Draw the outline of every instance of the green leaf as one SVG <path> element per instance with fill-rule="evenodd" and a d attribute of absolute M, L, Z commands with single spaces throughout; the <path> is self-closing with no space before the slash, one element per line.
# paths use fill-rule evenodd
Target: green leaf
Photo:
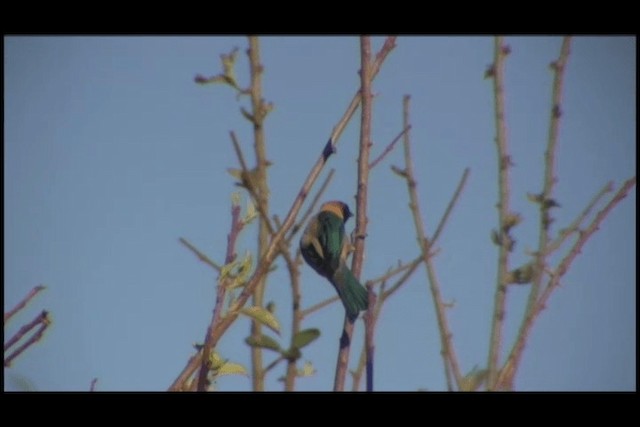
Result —
<path fill-rule="evenodd" d="M 282 350 L 279 344 L 272 338 L 265 335 L 261 335 L 256 337 L 252 336 L 246 337 L 245 341 L 249 346 L 269 349 L 274 351 L 281 352 Z"/>
<path fill-rule="evenodd" d="M 233 206 L 237 206 L 240 205 L 241 201 L 241 196 L 239 192 L 233 192 L 231 196 L 232 200 L 232 204 Z"/>
<path fill-rule="evenodd" d="M 219 370 L 226 362 L 225 361 L 220 355 L 217 351 L 214 351 L 210 353 L 209 358 L 210 364 L 210 368 L 215 371 L 215 370 Z"/>
<path fill-rule="evenodd" d="M 541 194 L 537 194 L 529 193 L 527 191 L 526 195 L 527 199 L 532 202 L 535 203 L 539 204 L 543 202 L 543 197 Z"/>
<path fill-rule="evenodd" d="M 498 246 L 502 245 L 501 244 L 501 238 L 499 233 L 494 229 L 492 229 L 491 232 L 491 239 L 494 244 Z"/>
<path fill-rule="evenodd" d="M 235 178 L 239 181 L 241 181 L 241 176 L 242 172 L 240 169 L 232 168 L 228 168 L 227 170 L 230 175 L 234 178 Z"/>
<path fill-rule="evenodd" d="M 257 306 L 251 306 L 253 307 L 242 308 L 240 312 L 266 326 L 278 334 L 280 333 L 280 326 L 278 321 L 274 315 L 264 308 Z"/>
<path fill-rule="evenodd" d="M 509 213 L 505 216 L 503 226 L 506 231 L 507 229 L 507 231 L 521 223 L 522 219 L 522 216 L 518 213 Z"/>
<path fill-rule="evenodd" d="M 248 224 L 255 219 L 258 215 L 257 208 L 256 210 L 255 206 L 251 200 L 247 200 L 247 211 L 243 221 L 246 224 Z"/>
<path fill-rule="evenodd" d="M 220 270 L 220 275 L 218 280 L 221 282 L 222 281 L 228 277 L 233 269 L 237 266 L 238 262 L 237 261 L 233 261 L 233 262 L 224 265 Z"/>
<path fill-rule="evenodd" d="M 460 385 L 461 391 L 477 391 L 482 385 L 486 379 L 488 373 L 488 369 L 478 369 L 476 365 L 468 374 L 463 377 Z"/>
<path fill-rule="evenodd" d="M 293 361 L 299 359 L 302 355 L 301 351 L 297 348 L 293 347 L 289 349 L 281 352 L 283 357 L 288 360 Z"/>
<path fill-rule="evenodd" d="M 232 362 L 226 362 L 222 367 L 217 370 L 217 376 L 228 375 L 241 375 L 248 376 L 248 372 L 244 366 L 240 364 Z"/>
<path fill-rule="evenodd" d="M 253 261 L 251 253 L 247 251 L 245 255 L 241 261 L 238 267 L 238 274 L 237 281 L 244 285 L 246 282 L 252 270 Z"/>
<path fill-rule="evenodd" d="M 294 337 L 292 343 L 293 347 L 300 349 L 304 347 L 312 342 L 317 339 L 320 335 L 320 330 L 314 328 L 306 329 L 297 333 Z"/>
<path fill-rule="evenodd" d="M 310 361 L 306 361 L 303 366 L 302 368 L 297 370 L 297 376 L 300 377 L 306 377 L 313 376 L 316 372 L 316 371 Z"/>

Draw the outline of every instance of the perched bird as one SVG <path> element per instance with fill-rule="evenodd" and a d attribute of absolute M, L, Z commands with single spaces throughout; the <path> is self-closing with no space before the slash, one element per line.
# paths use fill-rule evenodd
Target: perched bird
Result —
<path fill-rule="evenodd" d="M 336 290 L 346 310 L 347 316 L 352 320 L 356 319 L 360 311 L 368 309 L 368 298 L 367 291 L 353 274 L 346 264 L 346 258 L 349 252 L 350 244 L 345 234 L 344 224 L 352 215 L 347 205 L 340 201 L 329 201 L 322 205 L 318 214 L 310 220 L 300 240 L 300 249 L 304 259 L 317 273 L 329 280 Z"/>

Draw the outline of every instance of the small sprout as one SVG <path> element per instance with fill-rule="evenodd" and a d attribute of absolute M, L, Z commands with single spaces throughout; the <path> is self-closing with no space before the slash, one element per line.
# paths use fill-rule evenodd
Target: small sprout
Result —
<path fill-rule="evenodd" d="M 247 203 L 247 211 L 245 217 L 243 218 L 243 222 L 245 225 L 251 223 L 258 215 L 258 213 L 254 205 L 250 199 Z"/>
<path fill-rule="evenodd" d="M 520 267 L 509 272 L 507 277 L 506 284 L 525 284 L 530 283 L 533 279 L 535 269 L 533 263 L 529 263 Z"/>
<path fill-rule="evenodd" d="M 560 207 L 560 204 L 555 200 L 550 198 L 544 200 L 544 208 L 548 209 L 554 207 Z"/>
<path fill-rule="evenodd" d="M 478 369 L 476 365 L 470 372 L 463 377 L 460 386 L 461 391 L 477 391 L 482 385 L 485 381 L 487 377 L 488 373 L 488 369 Z"/>
<path fill-rule="evenodd" d="M 527 199 L 532 202 L 534 203 L 541 204 L 543 201 L 543 196 L 542 194 L 538 194 L 528 193 L 527 191 Z"/>
<path fill-rule="evenodd" d="M 273 314 L 276 310 L 276 305 L 274 301 L 269 301 L 266 306 L 267 311 L 268 311 Z"/>
<path fill-rule="evenodd" d="M 216 371 L 222 367 L 226 362 L 220 355 L 217 351 L 214 351 L 210 353 L 209 358 L 209 366 L 211 370 Z"/>
<path fill-rule="evenodd" d="M 515 248 L 516 241 L 510 235 L 505 233 L 503 236 L 504 236 L 504 240 L 506 248 L 508 252 L 512 252 Z"/>
<path fill-rule="evenodd" d="M 501 166 L 502 169 L 508 169 L 506 168 L 511 167 L 515 166 L 511 158 L 511 156 L 507 155 L 506 155 L 502 157 Z"/>
<path fill-rule="evenodd" d="M 305 361 L 305 362 L 302 368 L 297 370 L 297 376 L 300 377 L 308 377 L 313 376 L 316 372 L 315 368 L 314 368 L 312 363 L 309 361 Z"/>
<path fill-rule="evenodd" d="M 396 174 L 400 176 L 400 177 L 407 178 L 407 173 L 405 169 L 400 169 L 399 167 L 392 165 L 391 168 L 392 171 Z"/>
<path fill-rule="evenodd" d="M 497 246 L 501 246 L 501 238 L 499 233 L 494 229 L 492 229 L 491 234 L 491 239 L 493 243 Z"/>
<path fill-rule="evenodd" d="M 495 66 L 494 64 L 490 64 L 485 71 L 484 78 L 485 79 L 491 78 L 495 76 Z"/>
<path fill-rule="evenodd" d="M 521 215 L 518 213 L 509 213 L 505 216 L 504 221 L 503 228 L 506 232 L 507 231 L 521 223 L 522 219 Z"/>

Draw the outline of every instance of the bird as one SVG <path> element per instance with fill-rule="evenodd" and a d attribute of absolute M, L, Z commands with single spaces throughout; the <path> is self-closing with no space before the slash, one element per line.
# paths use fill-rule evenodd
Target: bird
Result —
<path fill-rule="evenodd" d="M 349 240 L 345 233 L 345 223 L 352 215 L 347 204 L 336 200 L 324 203 L 317 214 L 309 221 L 300 239 L 300 250 L 304 259 L 318 274 L 327 279 L 333 285 L 345 308 L 347 316 L 351 321 L 355 320 L 360 312 L 368 308 L 368 294 L 366 289 L 353 274 L 346 264 L 346 259 L 351 247 Z"/>

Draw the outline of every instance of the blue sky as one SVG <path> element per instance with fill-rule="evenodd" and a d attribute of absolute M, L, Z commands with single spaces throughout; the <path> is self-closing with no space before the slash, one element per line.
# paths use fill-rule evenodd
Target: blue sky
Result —
<path fill-rule="evenodd" d="M 238 191 L 225 169 L 237 166 L 228 131 L 235 130 L 248 158 L 252 158 L 252 130 L 238 109 L 248 104 L 223 85 L 196 86 L 195 74 L 212 75 L 220 71 L 219 55 L 239 46 L 237 71 L 240 84 L 247 84 L 246 39 L 242 37 L 4 37 L 4 310 L 12 308 L 35 284 L 49 287 L 4 329 L 7 337 L 42 309 L 50 310 L 54 323 L 43 340 L 5 369 L 5 390 L 15 390 L 24 379 L 36 390 L 86 390 L 95 376 L 98 390 L 166 390 L 192 354 L 192 343 L 202 341 L 213 308 L 216 274 L 177 241 L 183 236 L 220 263 L 224 259 L 232 193 Z M 486 365 L 498 251 L 489 238 L 497 222 L 497 178 L 492 81 L 482 79 L 494 53 L 492 37 L 400 37 L 373 85 L 375 99 L 372 134 L 374 157 L 402 129 L 402 96 L 410 93 L 413 152 L 423 216 L 428 232 L 432 234 L 466 166 L 471 170 L 467 186 L 439 241 L 435 266 L 445 300 L 456 302 L 448 312 L 456 350 L 464 372 Z M 517 390 L 636 390 L 636 193 L 634 188 L 586 245 L 533 329 L 516 383 Z M 557 201 L 555 231 L 568 224 L 609 180 L 618 186 L 636 172 L 636 42 L 634 37 L 578 37 L 573 40 L 566 76 L 557 165 Z M 266 122 L 272 212 L 284 218 L 307 173 L 359 85 L 359 42 L 357 37 L 270 37 L 261 38 L 264 97 L 276 105 Z M 544 151 L 548 130 L 552 75 L 548 64 L 559 55 L 560 37 L 507 37 L 512 52 L 506 63 L 506 102 L 509 143 L 515 165 L 511 172 L 512 207 L 526 219 L 514 232 L 519 243 L 511 260 L 516 267 L 537 244 L 537 213 L 524 194 L 541 190 Z M 445 390 L 438 332 L 424 267 L 384 307 L 376 335 L 376 390 Z M 400 145 L 371 173 L 369 223 L 363 279 L 375 278 L 399 261 L 413 260 L 418 253 L 405 183 L 390 171 L 390 165 L 404 165 Z M 303 360 L 312 361 L 317 374 L 297 381 L 297 390 L 331 390 L 344 309 L 335 303 L 305 320 L 304 326 L 321 328 L 322 337 L 305 349 Z M 324 171 L 337 170 L 324 199 L 342 199 L 355 208 L 358 112 Z M 249 367 L 246 319 L 232 325 L 218 347 L 223 356 Z M 291 297 L 284 267 L 271 274 L 266 299 L 275 301 L 281 323 L 289 325 Z M 304 308 L 334 295 L 332 287 L 306 266 L 302 267 Z M 529 287 L 509 291 L 505 349 L 515 336 Z M 217 381 L 220 390 L 250 390 L 250 379 L 231 375 Z M 248 228 L 239 239 L 239 253 L 255 250 L 255 228 Z M 267 379 L 267 390 L 281 390 L 278 367 Z M 362 339 L 361 323 L 354 339 L 358 345 Z M 285 325 L 281 341 L 290 339 Z M 352 350 L 352 366 L 360 351 Z M 383 38 L 373 38 L 376 50 Z"/>

